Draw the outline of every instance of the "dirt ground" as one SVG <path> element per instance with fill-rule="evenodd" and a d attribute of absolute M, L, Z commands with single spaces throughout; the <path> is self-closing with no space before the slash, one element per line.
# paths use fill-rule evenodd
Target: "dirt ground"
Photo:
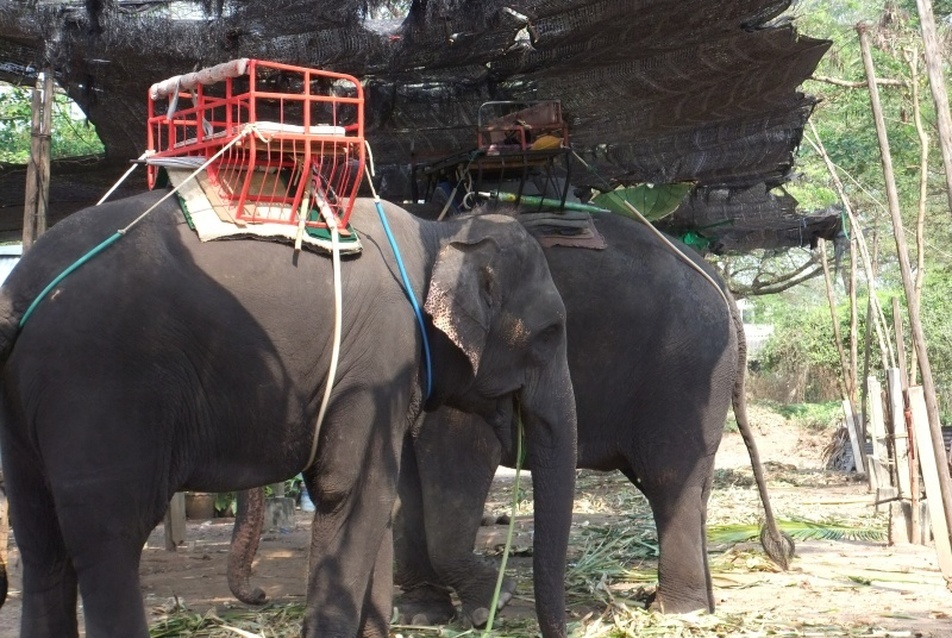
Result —
<path fill-rule="evenodd" d="M 755 542 L 713 543 L 711 549 L 717 605 L 716 619 L 733 619 L 725 626 L 745 628 L 741 633 L 727 629 L 710 634 L 655 630 L 650 635 L 685 635 L 898 636 L 952 637 L 952 596 L 938 569 L 932 546 L 889 545 L 881 540 L 800 540 L 791 569 L 782 573 L 765 560 Z M 829 435 L 812 434 L 787 424 L 782 418 L 760 419 L 755 411 L 751 419 L 759 424 L 760 453 L 767 464 L 774 509 L 780 519 L 805 518 L 814 521 L 835 521 L 858 528 L 885 529 L 886 515 L 876 511 L 865 481 L 821 469 L 821 455 Z M 224 574 L 232 521 L 225 518 L 203 522 L 189 521 L 186 545 L 175 552 L 165 552 L 161 527 L 152 534 L 143 554 L 141 569 L 143 598 L 152 617 L 159 617 L 177 604 L 201 612 L 210 608 L 244 607 L 230 596 Z M 618 525 L 629 528 L 647 521 L 643 501 L 619 474 L 580 473 L 571 559 L 580 564 L 583 540 L 594 530 Z M 309 516 L 299 511 L 292 526 L 265 533 L 255 565 L 255 581 L 276 601 L 303 601 Z M 717 456 L 717 476 L 708 519 L 712 527 L 734 522 L 755 523 L 760 512 L 755 490 L 749 484 L 748 456 L 738 433 L 727 433 Z M 640 595 L 652 589 L 652 559 L 631 559 L 628 568 L 650 575 L 646 581 L 638 583 L 604 577 L 591 588 L 591 596 L 570 595 L 570 626 L 576 635 L 594 635 L 590 625 L 604 615 L 605 602 L 638 607 Z M 511 566 L 521 577 L 519 594 L 501 616 L 504 622 L 531 616 L 531 583 L 524 573 L 531 559 L 522 555 L 531 543 L 531 518 L 519 514 Z M 18 636 L 20 608 L 20 562 L 15 546 L 11 548 L 11 595 L 0 613 L 0 636 Z M 506 512 L 511 495 L 512 473 L 498 477 L 488 508 L 493 513 Z M 483 527 L 478 544 L 490 553 L 505 541 L 505 525 Z M 654 529 L 639 531 L 650 545 Z"/>

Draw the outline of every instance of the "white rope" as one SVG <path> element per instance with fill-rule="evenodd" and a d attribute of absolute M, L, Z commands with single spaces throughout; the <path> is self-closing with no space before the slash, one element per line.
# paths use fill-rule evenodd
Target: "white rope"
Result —
<path fill-rule="evenodd" d="M 319 209 L 331 233 L 334 288 L 335 314 L 335 320 L 331 361 L 324 393 L 316 422 L 309 456 L 305 469 L 309 468 L 315 460 L 320 430 L 325 416 L 337 371 L 340 349 L 342 317 L 342 294 L 340 248 L 337 221 L 330 208 L 319 193 L 314 193 L 318 198 Z"/>
<path fill-rule="evenodd" d="M 119 179 L 103 196 L 94 206 L 100 206 L 131 174 L 137 167 L 139 162 L 145 159 L 150 154 L 147 150 L 135 161 L 138 163 L 134 163 Z"/>
<path fill-rule="evenodd" d="M 709 274 L 689 257 L 678 247 L 674 244 L 662 233 L 629 202 L 623 198 L 615 195 L 615 199 L 623 204 L 635 217 L 639 221 L 649 228 L 652 233 L 673 252 L 689 266 L 696 271 L 709 283 L 715 288 L 727 306 L 730 312 L 731 305 L 724 291 Z M 581 163 L 591 170 L 587 162 L 573 150 L 572 153 Z M 610 194 L 615 191 L 609 191 Z"/>
<path fill-rule="evenodd" d="M 186 177 L 183 181 L 168 192 L 161 198 L 124 228 L 117 231 L 121 234 L 124 234 L 166 200 L 174 194 L 179 191 L 182 186 L 193 179 L 227 151 L 232 146 L 248 135 L 255 132 L 262 141 L 267 141 L 255 128 L 254 124 L 246 124 L 241 133 L 225 145 L 210 158 L 194 171 Z"/>

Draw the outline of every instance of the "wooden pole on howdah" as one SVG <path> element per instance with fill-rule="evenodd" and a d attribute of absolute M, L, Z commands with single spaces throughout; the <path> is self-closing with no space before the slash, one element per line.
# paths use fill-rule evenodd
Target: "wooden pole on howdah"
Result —
<path fill-rule="evenodd" d="M 33 93 L 32 106 L 30 159 L 27 168 L 25 191 L 23 232 L 22 240 L 24 253 L 41 234 L 46 231 L 50 172 L 50 154 L 52 119 L 53 87 L 53 70 L 47 67 L 38 77 Z"/>
<path fill-rule="evenodd" d="M 856 26 L 859 37 L 875 123 L 880 146 L 887 196 L 888 208 L 891 216 L 914 346 L 918 356 L 931 438 L 934 448 L 934 459 L 919 458 L 922 463 L 935 462 L 939 470 L 939 487 L 947 528 L 952 528 L 952 482 L 948 468 L 948 462 L 942 435 L 934 382 L 926 347 L 926 342 L 921 321 L 919 303 L 912 274 L 901 216 L 891 155 L 875 75 L 866 26 L 861 23 Z M 945 573 L 946 578 L 952 574 Z"/>

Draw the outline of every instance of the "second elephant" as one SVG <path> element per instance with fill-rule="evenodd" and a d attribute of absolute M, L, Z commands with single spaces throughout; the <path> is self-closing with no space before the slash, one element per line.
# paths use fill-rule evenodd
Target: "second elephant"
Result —
<path fill-rule="evenodd" d="M 667 613 L 715 608 L 711 578 L 707 561 L 706 510 L 713 479 L 714 459 L 731 404 L 748 448 L 765 507 L 767 526 L 763 539 L 771 557 L 784 567 L 792 553 L 792 542 L 779 534 L 770 510 L 757 451 L 748 426 L 744 398 L 745 347 L 741 322 L 732 299 L 712 285 L 717 277 L 695 252 L 679 244 L 680 249 L 713 280 L 707 280 L 643 225 L 616 215 L 596 217 L 595 224 L 608 243 L 606 251 L 553 247 L 543 249 L 566 307 L 569 363 L 576 397 L 578 421 L 578 467 L 605 471 L 620 470 L 646 495 L 655 519 L 659 541 L 659 584 L 655 603 Z M 428 414 L 417 436 L 405 445 L 400 484 L 401 507 L 394 523 L 396 582 L 403 591 L 396 604 L 405 623 L 444 624 L 455 614 L 449 591 L 455 589 L 465 614 L 477 625 L 485 623 L 497 576 L 497 567 L 472 553 L 484 502 L 498 464 L 514 464 L 512 445 L 505 448 L 487 427 L 472 427 L 479 417 L 448 408 Z M 251 561 L 244 542 L 233 547 L 229 578 L 234 594 L 244 601 L 254 602 L 247 581 Z M 260 515 L 239 515 L 238 526 L 260 524 Z M 515 583 L 507 582 L 502 601 L 510 599 Z"/>

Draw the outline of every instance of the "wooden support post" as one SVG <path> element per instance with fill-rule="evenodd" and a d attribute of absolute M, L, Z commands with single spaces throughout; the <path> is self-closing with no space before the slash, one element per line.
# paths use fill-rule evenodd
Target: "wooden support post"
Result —
<path fill-rule="evenodd" d="M 921 321 L 919 301 L 915 293 L 915 288 L 904 231 L 888 139 L 877 87 L 871 52 L 865 25 L 857 26 L 874 119 L 881 152 L 888 206 L 891 217 L 911 330 L 913 343 L 917 353 L 929 425 L 929 432 L 936 464 L 946 469 L 939 473 L 939 493 L 932 495 L 941 497 L 947 532 L 952 525 L 952 482 L 948 468 L 948 459 L 944 446 L 934 380 L 928 355 L 925 336 Z"/>
<path fill-rule="evenodd" d="M 910 387 L 909 395 L 913 426 L 916 433 L 916 441 L 928 507 L 929 516 L 937 553 L 940 570 L 946 579 L 952 578 L 952 545 L 950 541 L 949 530 L 940 498 L 940 474 L 949 474 L 945 465 L 936 465 L 937 456 L 932 448 L 932 439 L 929 433 L 930 425 L 922 386 Z"/>
<path fill-rule="evenodd" d="M 804 137 L 824 161 L 839 197 L 850 222 L 850 230 L 856 239 L 866 279 L 868 298 L 874 307 L 875 328 L 880 347 L 884 369 L 892 366 L 895 358 L 892 350 L 891 343 L 886 337 L 885 321 L 875 293 L 876 270 L 864 237 L 863 227 L 857 219 L 840 177 L 834 164 L 827 153 L 812 120 L 808 120 L 807 124 L 814 138 Z"/>
<path fill-rule="evenodd" d="M 909 387 L 905 353 L 905 341 L 903 335 L 902 316 L 899 297 L 893 296 L 892 301 L 893 326 L 897 355 L 897 366 L 901 375 L 901 388 L 904 392 Z"/>
<path fill-rule="evenodd" d="M 911 512 L 907 501 L 911 495 L 908 439 L 905 421 L 905 400 L 902 388 L 903 376 L 899 368 L 890 368 L 887 372 L 887 393 L 890 409 L 888 430 L 893 443 L 892 447 L 893 455 L 892 463 L 895 470 L 896 485 L 900 500 L 891 506 L 891 542 L 907 543 L 912 541 L 911 526 Z"/>
<path fill-rule="evenodd" d="M 186 527 L 185 496 L 183 492 L 177 492 L 173 496 L 166 514 L 164 522 L 165 546 L 168 551 L 176 551 L 177 547 L 185 543 L 186 537 Z"/>
<path fill-rule="evenodd" d="M 902 388 L 903 376 L 899 368 L 892 368 L 887 371 L 887 391 L 890 407 L 890 425 L 889 432 L 893 439 L 893 446 L 895 457 L 894 461 L 896 469 L 897 481 L 901 497 L 908 498 L 911 492 L 909 465 L 909 453 L 908 438 L 905 420 L 905 404 Z"/>
<path fill-rule="evenodd" d="M 865 472 L 866 469 L 862 442 L 859 437 L 857 423 L 851 401 L 845 400 L 842 402 L 846 424 L 850 440 L 857 472 Z"/>
<path fill-rule="evenodd" d="M 877 501 L 880 500 L 879 490 L 889 488 L 890 484 L 888 465 L 888 448 L 883 407 L 882 389 L 879 380 L 872 376 L 868 376 L 866 385 L 869 404 L 869 426 L 873 450 L 867 464 L 871 489 L 877 492 Z"/>
<path fill-rule="evenodd" d="M 31 143 L 30 159 L 27 168 L 25 191 L 23 230 L 22 240 L 24 253 L 46 229 L 50 172 L 50 150 L 52 129 L 53 71 L 48 68 L 38 76 L 32 100 Z"/>

